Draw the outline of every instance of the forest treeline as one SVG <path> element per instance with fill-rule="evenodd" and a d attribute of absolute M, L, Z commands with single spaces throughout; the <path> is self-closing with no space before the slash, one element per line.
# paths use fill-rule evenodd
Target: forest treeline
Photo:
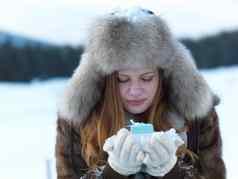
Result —
<path fill-rule="evenodd" d="M 78 65 L 80 57 L 83 51 L 83 46 L 74 47 L 68 46 L 53 46 L 39 45 L 35 46 L 29 45 L 25 45 L 21 47 L 16 47 L 13 43 L 9 42 L 0 45 L 0 81 L 26 81 L 24 82 L 30 81 L 34 79 L 42 80 L 51 78 L 56 77 L 66 77 L 70 76 L 77 65 Z"/>
<path fill-rule="evenodd" d="M 182 39 L 181 41 L 191 50 L 192 54 L 195 59 L 197 64 L 200 69 L 205 69 L 218 67 L 223 66 L 229 66 L 238 64 L 238 31 L 234 31 L 230 32 L 223 32 L 213 36 L 209 36 L 201 38 L 197 40 L 189 39 Z"/>
<path fill-rule="evenodd" d="M 71 75 L 78 64 L 82 53 L 84 50 L 83 44 L 76 47 L 69 46 L 39 45 L 25 45 L 21 47 L 14 46 L 14 43 L 9 40 L 0 45 L 0 81 L 22 81 L 26 82 L 35 79 L 42 80 L 57 77 L 67 77 Z M 194 57 L 199 68 L 204 69 L 213 68 L 223 66 L 228 66 L 238 64 L 238 31 L 231 32 L 223 32 L 217 35 L 204 37 L 196 40 L 192 39 L 180 39 L 191 52 Z"/>

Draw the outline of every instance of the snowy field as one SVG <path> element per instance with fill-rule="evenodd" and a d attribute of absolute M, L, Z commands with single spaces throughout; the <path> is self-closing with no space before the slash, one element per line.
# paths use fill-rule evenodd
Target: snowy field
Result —
<path fill-rule="evenodd" d="M 0 112 L 1 116 L 0 121 L 0 139 L 1 143 L 0 148 L 0 179 L 46 179 L 46 161 L 49 160 L 51 168 L 52 178 L 56 178 L 55 171 L 54 151 L 55 139 L 56 104 L 59 96 L 62 92 L 66 81 L 66 79 L 56 79 L 43 82 L 39 82 L 35 81 L 30 84 L 12 83 L 0 83 L 0 97 L 1 101 L 0 106 Z M 202 72 L 210 85 L 221 98 L 222 99 L 221 104 L 216 108 L 220 117 L 220 124 L 222 132 L 224 153 L 224 159 L 226 163 L 228 172 L 228 179 L 237 179 L 236 172 L 238 161 L 238 157 L 237 153 L 238 149 L 238 145 L 236 137 L 236 126 L 238 126 L 237 112 L 238 90 L 238 67 L 221 68 Z"/>

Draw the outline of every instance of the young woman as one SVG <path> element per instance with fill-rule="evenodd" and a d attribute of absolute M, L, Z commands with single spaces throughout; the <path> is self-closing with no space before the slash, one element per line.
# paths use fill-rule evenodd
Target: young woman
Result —
<path fill-rule="evenodd" d="M 87 178 L 104 179 L 120 178 L 126 179 L 130 178 L 199 179 L 225 179 L 225 166 L 221 156 L 221 139 L 217 116 L 215 108 L 219 101 L 218 97 L 213 93 L 204 79 L 199 72 L 189 51 L 178 41 L 171 34 L 166 24 L 161 18 L 150 11 L 138 8 L 114 12 L 98 19 L 93 24 L 89 40 L 79 66 L 75 71 L 66 89 L 58 114 L 57 126 L 56 155 L 57 175 L 58 179 L 83 179 Z M 167 131 L 173 127 L 184 142 L 183 148 L 176 146 L 172 138 L 168 136 L 161 140 L 154 134 L 147 142 L 145 146 L 141 147 L 127 128 L 131 118 L 138 122 L 151 123 L 156 131 Z M 108 150 L 111 144 L 112 149 Z"/>

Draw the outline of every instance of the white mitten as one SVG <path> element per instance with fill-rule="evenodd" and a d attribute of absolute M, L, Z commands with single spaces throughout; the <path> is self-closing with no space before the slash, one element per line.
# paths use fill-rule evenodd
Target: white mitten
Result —
<path fill-rule="evenodd" d="M 132 135 L 127 129 L 123 128 L 119 130 L 117 134 L 107 139 L 106 139 L 105 143 L 103 147 L 103 150 L 107 152 L 109 156 L 108 157 L 108 162 L 111 167 L 112 168 L 119 173 L 126 176 L 137 173 L 141 168 L 142 162 L 144 158 L 144 153 L 136 142 Z"/>
<path fill-rule="evenodd" d="M 144 161 L 142 162 L 146 165 L 145 172 L 153 176 L 163 176 L 169 172 L 174 166 L 176 164 L 177 160 L 176 152 L 178 147 L 184 143 L 181 138 L 177 135 L 174 129 L 164 132 L 156 132 L 152 135 L 150 143 L 144 148 L 145 152 L 146 152 Z"/>

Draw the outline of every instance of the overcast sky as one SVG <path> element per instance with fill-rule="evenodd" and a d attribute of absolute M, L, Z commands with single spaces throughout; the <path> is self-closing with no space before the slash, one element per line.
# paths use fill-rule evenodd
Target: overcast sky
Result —
<path fill-rule="evenodd" d="M 190 37 L 199 37 L 203 35 L 216 33 L 225 30 L 238 29 L 238 0 L 165 0 L 161 1 L 157 0 L 149 0 L 145 1 L 137 0 L 6 0 L 0 0 L 0 30 L 18 33 L 35 38 L 50 41 L 56 43 L 62 44 L 66 43 L 75 45 L 84 42 L 85 36 L 89 22 L 96 16 L 109 12 L 117 7 L 126 7 L 135 5 L 150 9 L 157 14 L 161 14 L 167 21 L 174 33 L 179 37 L 189 36 Z"/>

